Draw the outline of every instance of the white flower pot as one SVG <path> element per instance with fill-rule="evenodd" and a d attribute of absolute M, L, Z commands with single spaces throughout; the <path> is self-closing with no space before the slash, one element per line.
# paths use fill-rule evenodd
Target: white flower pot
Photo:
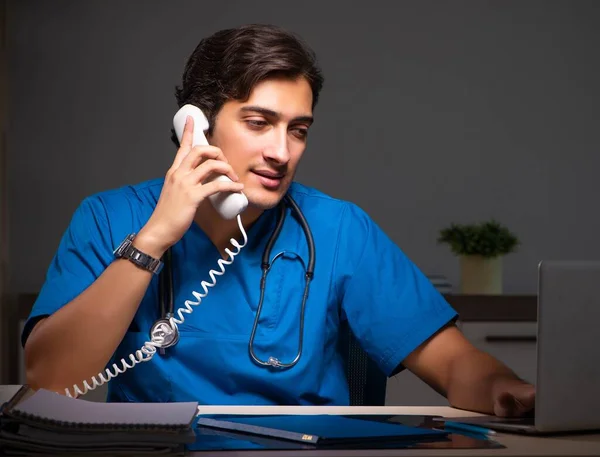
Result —
<path fill-rule="evenodd" d="M 474 294 L 493 295 L 502 293 L 502 257 L 500 256 L 489 258 L 477 255 L 460 256 L 460 290 L 462 294 Z"/>

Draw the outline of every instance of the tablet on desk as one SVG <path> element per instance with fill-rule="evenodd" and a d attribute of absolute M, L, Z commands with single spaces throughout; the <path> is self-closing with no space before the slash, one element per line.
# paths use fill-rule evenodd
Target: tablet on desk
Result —
<path fill-rule="evenodd" d="M 368 441 L 391 441 L 440 439 L 447 435 L 446 431 L 409 426 L 397 423 L 374 421 L 337 415 L 254 415 L 244 416 L 198 417 L 198 426 L 207 427 L 239 433 L 249 434 L 322 446 L 358 443 L 364 443 Z"/>
<path fill-rule="evenodd" d="M 423 415 L 374 414 L 327 415 L 326 421 L 350 424 L 355 428 L 370 423 L 396 426 L 401 425 L 405 432 L 393 439 L 394 434 L 382 438 L 364 439 L 353 434 L 349 439 L 327 430 L 324 437 L 328 439 L 315 444 L 304 440 L 296 440 L 284 439 L 266 434 L 260 435 L 236 430 L 240 421 L 251 423 L 248 419 L 259 418 L 261 427 L 275 425 L 280 428 L 284 420 L 287 428 L 293 422 L 297 425 L 306 422 L 310 425 L 314 423 L 315 416 L 322 419 L 323 415 L 302 415 L 302 417 L 285 415 L 255 415 L 226 413 L 224 414 L 206 414 L 198 417 L 196 442 L 185 447 L 191 451 L 222 450 L 253 450 L 260 449 L 274 451 L 278 450 L 345 449 L 373 449 L 496 449 L 505 447 L 496 441 L 482 436 L 469 436 L 463 433 L 434 430 L 441 424 L 433 419 L 441 416 Z M 219 428 L 208 426 L 210 422 L 205 419 L 217 419 L 223 422 L 232 422 L 232 418 L 239 422 L 232 426 L 218 423 Z M 412 428 L 417 428 L 417 433 L 405 431 Z M 303 431 L 314 430 L 301 427 Z M 396 434 L 400 428 L 394 428 Z"/>

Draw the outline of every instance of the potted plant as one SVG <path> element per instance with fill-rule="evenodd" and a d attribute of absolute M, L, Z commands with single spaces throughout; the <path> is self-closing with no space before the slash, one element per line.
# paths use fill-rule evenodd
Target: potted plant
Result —
<path fill-rule="evenodd" d="M 448 244 L 452 252 L 460 258 L 460 291 L 464 294 L 502 294 L 502 257 L 507 254 L 515 252 L 520 243 L 516 235 L 492 218 L 490 221 L 473 224 L 459 224 L 453 223 L 449 226 L 441 230 L 437 242 L 443 244 Z"/>

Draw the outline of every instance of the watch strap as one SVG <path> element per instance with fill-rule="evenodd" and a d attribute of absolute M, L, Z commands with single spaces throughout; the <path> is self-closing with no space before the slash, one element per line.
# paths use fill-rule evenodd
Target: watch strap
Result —
<path fill-rule="evenodd" d="M 132 245 L 136 234 L 132 233 L 126 237 L 120 245 L 114 252 L 115 257 L 127 259 L 139 267 L 155 274 L 159 274 L 163 266 L 163 262 L 159 259 L 157 259 L 141 251 Z"/>

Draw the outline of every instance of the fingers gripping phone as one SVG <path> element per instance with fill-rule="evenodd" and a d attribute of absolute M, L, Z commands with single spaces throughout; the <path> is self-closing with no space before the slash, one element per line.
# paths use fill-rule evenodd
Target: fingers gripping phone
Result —
<path fill-rule="evenodd" d="M 192 147 L 199 145 L 209 145 L 205 133 L 209 127 L 208 120 L 199 108 L 190 104 L 186 104 L 178 110 L 173 119 L 174 130 L 179 141 L 181 143 L 187 116 L 191 116 L 194 121 L 194 130 L 193 134 Z M 209 196 L 209 199 L 216 210 L 223 218 L 229 220 L 234 218 L 247 208 L 248 201 L 245 195 L 241 192 L 220 192 Z M 218 175 L 215 180 L 230 180 L 230 178 L 224 175 Z"/>

